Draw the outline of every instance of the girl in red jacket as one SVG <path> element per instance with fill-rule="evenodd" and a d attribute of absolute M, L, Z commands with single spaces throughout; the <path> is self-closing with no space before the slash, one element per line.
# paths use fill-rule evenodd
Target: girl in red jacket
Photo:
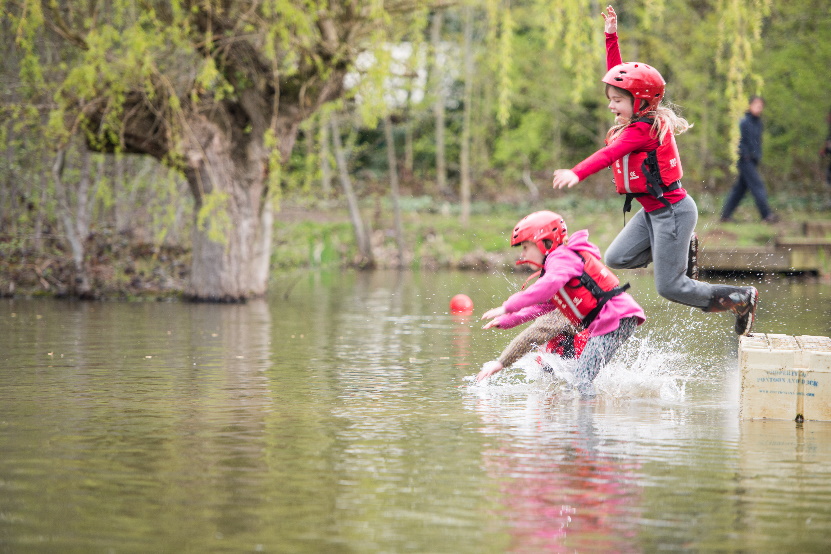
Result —
<path fill-rule="evenodd" d="M 612 165 L 617 192 L 626 195 L 624 213 L 635 199 L 642 207 L 606 250 L 606 266 L 614 269 L 646 267 L 651 261 L 654 265 L 654 278 L 658 294 L 672 301 L 700 308 L 707 312 L 730 311 L 736 315 L 735 332 L 740 335 L 750 334 L 759 297 L 756 288 L 715 285 L 696 280 L 697 239 L 693 233 L 697 220 L 697 206 L 681 184 L 683 173 L 674 135 L 687 131 L 691 124 L 662 103 L 666 83 L 656 69 L 639 61 L 622 63 L 617 38 L 617 21 L 614 9 L 610 5 L 603 15 L 605 22 L 608 73 L 603 78 L 611 112 L 615 115 L 615 124 L 607 134 L 606 146 L 572 168 L 554 171 L 553 187 L 557 189 L 573 186 L 590 175 Z"/>

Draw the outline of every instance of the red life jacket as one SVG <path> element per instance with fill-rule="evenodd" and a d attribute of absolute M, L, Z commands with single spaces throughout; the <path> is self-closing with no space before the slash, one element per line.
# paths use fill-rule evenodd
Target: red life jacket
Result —
<path fill-rule="evenodd" d="M 627 195 L 624 211 L 628 213 L 632 198 L 643 195 L 650 195 L 662 201 L 669 207 L 669 202 L 662 198 L 664 193 L 681 187 L 680 180 L 683 175 L 679 152 L 673 135 L 668 133 L 669 140 L 665 140 L 653 151 L 633 152 L 615 161 L 612 167 L 616 189 L 617 193 Z M 647 118 L 639 118 L 633 122 L 643 121 L 651 124 L 654 120 Z M 612 144 L 619 136 L 606 143 Z"/>
<path fill-rule="evenodd" d="M 575 334 L 563 332 L 557 335 L 548 342 L 545 349 L 546 352 L 558 354 L 561 358 L 572 359 L 576 359 L 580 357 L 590 337 L 588 330 L 584 330 Z M 541 361 L 540 357 L 537 361 Z"/>
<path fill-rule="evenodd" d="M 588 251 L 575 251 L 584 259 L 584 269 L 581 276 L 572 278 L 555 294 L 552 300 L 571 323 L 576 326 L 588 327 L 609 299 L 623 292 L 630 287 L 628 283 L 621 287 L 618 278 L 596 257 Z"/>

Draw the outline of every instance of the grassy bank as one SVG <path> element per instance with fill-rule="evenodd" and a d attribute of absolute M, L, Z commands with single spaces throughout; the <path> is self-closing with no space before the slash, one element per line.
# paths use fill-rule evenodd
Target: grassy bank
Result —
<path fill-rule="evenodd" d="M 407 197 L 401 203 L 405 246 L 404 263 L 407 268 L 432 270 L 444 268 L 480 270 L 512 266 L 518 252 L 508 246 L 509 235 L 517 221 L 532 211 L 550 209 L 563 214 L 571 232 L 588 228 L 591 240 L 604 250 L 623 227 L 622 200 L 616 196 L 590 200 L 573 193 L 546 198 L 536 203 L 474 203 L 468 225 L 461 225 L 458 205 L 425 197 Z M 139 300 L 179 297 L 188 282 L 190 267 L 190 245 L 138 243 L 128 236 L 97 230 L 88 239 L 86 264 L 91 282 L 90 298 Z M 291 200 L 286 199 L 275 218 L 272 270 L 275 274 L 285 270 L 348 267 L 354 264 L 357 252 L 353 230 L 345 206 L 337 202 Z M 718 221 L 719 198 L 700 195 L 696 198 L 700 215 L 697 230 L 704 244 L 747 246 L 771 244 L 777 237 L 799 236 L 804 221 L 831 219 L 831 213 L 816 208 L 822 204 L 809 198 L 772 198 L 782 221 L 774 225 L 762 224 L 751 202 L 747 199 L 735 217 L 736 223 L 723 224 Z M 66 296 L 75 274 L 70 255 L 65 244 L 53 237 L 37 252 L 9 242 L 0 243 L 0 296 Z M 377 197 L 362 204 L 362 213 L 370 230 L 377 267 L 396 267 L 398 258 L 391 207 L 385 197 Z"/>
<path fill-rule="evenodd" d="M 401 202 L 405 249 L 405 266 L 415 268 L 432 268 L 488 269 L 497 265 L 513 263 L 516 253 L 508 246 L 509 234 L 518 220 L 534 210 L 549 209 L 564 215 L 570 232 L 588 228 L 592 241 L 605 250 L 624 225 L 621 198 L 588 199 L 572 194 L 543 200 L 535 204 L 474 204 L 468 225 L 461 225 L 458 205 L 437 202 L 429 198 L 407 198 Z M 357 253 L 352 227 L 345 209 L 287 202 L 277 217 L 273 268 L 349 266 Z M 731 223 L 719 223 L 720 199 L 704 195 L 696 199 L 699 209 L 698 233 L 704 243 L 744 246 L 771 244 L 778 236 L 795 236 L 800 234 L 803 221 L 831 218 L 831 212 L 813 209 L 820 203 L 805 199 L 772 199 L 782 220 L 774 225 L 762 223 L 749 198 L 742 205 Z M 362 211 L 373 238 L 373 249 L 378 267 L 394 267 L 398 261 L 391 205 L 381 198 L 373 205 L 365 205 Z M 627 222 L 634 212 L 626 215 Z"/>

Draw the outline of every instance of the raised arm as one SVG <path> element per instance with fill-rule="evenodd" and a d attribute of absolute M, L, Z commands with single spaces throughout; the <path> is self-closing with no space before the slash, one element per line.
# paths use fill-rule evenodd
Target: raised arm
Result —
<path fill-rule="evenodd" d="M 617 30 L 617 16 L 615 11 L 610 4 L 602 14 L 604 21 L 604 28 L 606 35 L 606 48 L 607 70 L 621 63 L 622 59 L 618 43 Z"/>
<path fill-rule="evenodd" d="M 604 29 L 606 34 L 615 34 L 617 31 L 617 17 L 615 11 L 610 4 L 603 13 L 602 11 L 601 13 L 604 19 Z"/>

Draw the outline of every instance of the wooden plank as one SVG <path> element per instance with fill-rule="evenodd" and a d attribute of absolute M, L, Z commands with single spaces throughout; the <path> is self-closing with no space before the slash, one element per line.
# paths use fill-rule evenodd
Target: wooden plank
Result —
<path fill-rule="evenodd" d="M 699 253 L 699 267 L 703 270 L 728 271 L 743 271 L 784 272 L 798 270 L 792 267 L 790 252 L 767 247 L 744 247 L 722 248 L 703 246 Z"/>
<path fill-rule="evenodd" d="M 827 237 L 831 236 L 831 221 L 824 220 L 807 221 L 803 223 L 803 234 L 807 237 Z"/>
<path fill-rule="evenodd" d="M 791 264 L 798 270 L 805 270 L 816 271 L 822 273 L 827 273 L 831 268 L 831 239 L 803 237 L 777 239 L 776 245 L 778 250 L 787 251 L 790 255 Z"/>
<path fill-rule="evenodd" d="M 776 247 L 814 247 L 831 248 L 831 238 L 819 237 L 784 237 L 776 239 Z"/>

